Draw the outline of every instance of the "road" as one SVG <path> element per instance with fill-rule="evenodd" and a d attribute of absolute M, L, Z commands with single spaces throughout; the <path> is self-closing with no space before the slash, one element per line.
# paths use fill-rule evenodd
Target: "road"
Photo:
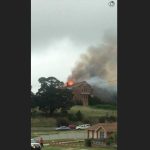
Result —
<path fill-rule="evenodd" d="M 79 132 L 81 131 L 79 131 L 71 132 L 65 131 L 67 132 L 60 132 L 56 134 L 44 135 L 42 135 L 39 137 L 33 138 L 37 140 L 41 138 L 40 137 L 42 137 L 44 141 L 45 140 L 50 140 L 65 139 L 85 139 L 87 137 L 87 133 L 84 131 Z"/>
<path fill-rule="evenodd" d="M 42 131 L 46 131 L 51 130 L 49 131 L 54 131 L 56 127 L 32 127 L 31 130 L 34 131 L 40 131 L 38 130 Z"/>

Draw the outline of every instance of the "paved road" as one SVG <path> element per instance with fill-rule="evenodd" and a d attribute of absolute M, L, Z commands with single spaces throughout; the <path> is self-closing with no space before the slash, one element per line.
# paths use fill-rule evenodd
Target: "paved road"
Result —
<path fill-rule="evenodd" d="M 87 136 L 86 132 L 81 131 L 83 132 L 67 132 L 67 131 L 62 133 L 61 132 L 57 134 L 43 135 L 42 135 L 39 137 L 33 138 L 38 140 L 41 136 L 43 139 L 44 140 L 49 140 L 64 139 L 85 139 Z"/>

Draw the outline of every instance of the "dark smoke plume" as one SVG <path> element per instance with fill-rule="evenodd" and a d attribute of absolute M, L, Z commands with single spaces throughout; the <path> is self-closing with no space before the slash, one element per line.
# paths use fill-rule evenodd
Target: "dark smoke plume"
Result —
<path fill-rule="evenodd" d="M 81 55 L 79 60 L 76 64 L 72 71 L 71 75 L 68 78 L 68 80 L 74 80 L 75 82 L 86 81 L 93 86 L 95 92 L 95 96 L 96 95 L 100 97 L 106 101 L 106 100 L 111 101 L 109 100 L 114 100 L 117 90 L 117 43 L 116 36 L 112 35 L 105 35 L 103 43 L 97 46 L 93 46 L 89 47 L 86 53 Z"/>

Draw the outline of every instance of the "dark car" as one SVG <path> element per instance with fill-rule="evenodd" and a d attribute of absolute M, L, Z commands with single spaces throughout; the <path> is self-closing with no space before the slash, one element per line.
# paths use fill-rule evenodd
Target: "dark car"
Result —
<path fill-rule="evenodd" d="M 36 140 L 32 139 L 31 140 L 31 150 L 41 150 L 41 147 L 40 143 L 36 142 Z"/>
<path fill-rule="evenodd" d="M 76 129 L 76 125 L 70 124 L 68 127 L 71 129 Z"/>
<path fill-rule="evenodd" d="M 61 126 L 57 128 L 55 129 L 57 130 L 70 130 L 70 128 L 66 126 Z"/>

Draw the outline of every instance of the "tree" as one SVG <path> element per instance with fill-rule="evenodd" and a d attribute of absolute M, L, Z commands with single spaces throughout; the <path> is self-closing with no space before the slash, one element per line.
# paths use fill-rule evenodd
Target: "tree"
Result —
<path fill-rule="evenodd" d="M 36 95 L 31 91 L 31 108 L 33 108 L 37 107 Z"/>
<path fill-rule="evenodd" d="M 70 90 L 65 88 L 64 87 L 64 83 L 59 81 L 59 80 L 54 77 L 50 77 L 46 78 L 42 77 L 39 80 L 40 85 L 41 83 L 41 87 L 36 94 L 38 99 L 38 101 L 39 109 L 45 112 L 46 113 L 53 114 L 53 112 L 57 109 L 61 109 L 63 113 L 64 112 L 67 111 L 72 105 L 72 94 Z"/>
<path fill-rule="evenodd" d="M 95 96 L 93 97 L 90 96 L 89 99 L 89 105 L 97 105 L 102 103 L 101 99 L 100 98 Z"/>
<path fill-rule="evenodd" d="M 82 112 L 81 114 L 80 110 L 75 114 L 76 116 L 78 121 L 82 121 L 83 117 Z"/>

